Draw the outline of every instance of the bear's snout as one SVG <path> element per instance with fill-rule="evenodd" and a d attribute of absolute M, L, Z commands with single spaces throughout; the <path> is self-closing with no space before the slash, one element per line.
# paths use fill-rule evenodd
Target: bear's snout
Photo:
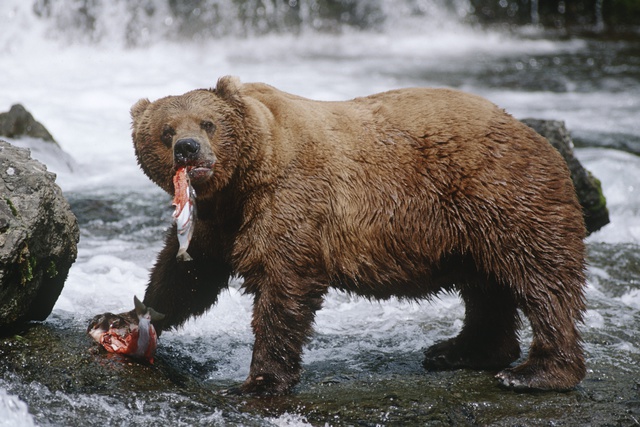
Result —
<path fill-rule="evenodd" d="M 199 142 L 192 138 L 184 138 L 176 141 L 174 148 L 174 161 L 177 166 L 185 166 L 191 163 L 197 159 L 201 147 Z"/>

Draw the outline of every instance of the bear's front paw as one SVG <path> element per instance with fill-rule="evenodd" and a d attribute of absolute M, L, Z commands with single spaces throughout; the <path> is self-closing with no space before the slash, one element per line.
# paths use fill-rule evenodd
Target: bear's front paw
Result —
<path fill-rule="evenodd" d="M 291 389 L 296 382 L 286 380 L 278 375 L 262 373 L 260 374 L 250 375 L 240 387 L 229 390 L 228 392 L 234 394 L 274 395 L 282 395 L 290 393 Z"/>

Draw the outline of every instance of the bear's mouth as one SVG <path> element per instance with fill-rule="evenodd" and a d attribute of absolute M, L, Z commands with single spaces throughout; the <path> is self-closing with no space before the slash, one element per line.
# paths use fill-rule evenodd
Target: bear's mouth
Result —
<path fill-rule="evenodd" d="M 209 164 L 193 166 L 187 166 L 187 173 L 192 184 L 198 184 L 207 180 L 213 175 L 213 161 Z"/>
<path fill-rule="evenodd" d="M 192 165 L 186 166 L 188 176 L 191 183 L 196 185 L 210 179 L 213 174 L 213 169 L 215 162 L 211 161 L 207 161 L 196 165 Z"/>

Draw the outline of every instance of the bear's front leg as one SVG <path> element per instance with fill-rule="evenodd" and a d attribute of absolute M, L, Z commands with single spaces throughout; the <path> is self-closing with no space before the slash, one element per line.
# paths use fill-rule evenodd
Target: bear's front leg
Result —
<path fill-rule="evenodd" d="M 209 243 L 206 232 L 207 228 L 202 226 L 201 220 L 188 249 L 193 260 L 183 261 L 176 259 L 179 248 L 175 224 L 166 237 L 164 247 L 158 255 L 157 260 L 151 272 L 143 303 L 148 306 L 165 315 L 164 319 L 156 323 L 156 327 L 159 331 L 181 325 L 190 318 L 201 315 L 215 303 L 221 290 L 227 287 L 231 269 L 214 251 L 215 246 Z"/>
<path fill-rule="evenodd" d="M 308 340 L 312 331 L 312 325 L 316 312 L 321 306 L 326 287 L 303 279 L 274 282 L 261 280 L 262 283 L 256 283 L 250 278 L 245 278 L 245 288 L 255 295 L 253 311 L 252 327 L 255 335 L 255 340 L 249 376 L 240 388 L 239 392 L 258 394 L 286 394 L 300 381 L 302 348 Z"/>
<path fill-rule="evenodd" d="M 144 305 L 164 315 L 164 319 L 153 322 L 158 334 L 167 329 L 181 325 L 190 318 L 202 314 L 216 302 L 220 290 L 227 287 L 231 269 L 222 259 L 213 252 L 207 239 L 202 238 L 204 231 L 191 241 L 189 250 L 193 258 L 193 261 L 179 261 L 176 257 L 179 247 L 175 225 L 165 238 L 165 246 L 158 255 L 156 263 L 151 272 L 150 279 L 143 301 Z M 138 320 L 134 310 L 116 315 L 106 313 L 94 317 L 89 324 L 89 331 L 114 316 L 120 318 L 124 323 L 137 324 Z"/>

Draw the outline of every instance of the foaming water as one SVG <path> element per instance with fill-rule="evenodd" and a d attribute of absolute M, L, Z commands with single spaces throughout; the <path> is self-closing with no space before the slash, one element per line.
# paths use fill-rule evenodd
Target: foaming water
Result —
<path fill-rule="evenodd" d="M 576 151 L 578 157 L 595 176 L 601 179 L 604 193 L 607 199 L 607 205 L 610 215 L 611 223 L 604 228 L 590 236 L 589 242 L 620 243 L 631 242 L 640 244 L 640 157 L 619 151 L 607 149 L 581 149 Z"/>
<path fill-rule="evenodd" d="M 16 396 L 7 393 L 5 389 L 2 386 L 2 382 L 0 382 L 0 426 L 13 427 L 30 427 L 36 425 L 31 414 L 29 414 L 27 405 Z"/>

